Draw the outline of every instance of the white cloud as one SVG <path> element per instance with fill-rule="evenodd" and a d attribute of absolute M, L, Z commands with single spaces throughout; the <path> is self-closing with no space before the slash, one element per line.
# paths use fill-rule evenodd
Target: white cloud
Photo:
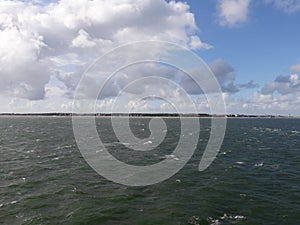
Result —
<path fill-rule="evenodd" d="M 82 29 L 78 31 L 80 32 L 79 33 L 78 36 L 74 39 L 72 41 L 72 45 L 73 47 L 84 48 L 88 48 L 95 47 L 97 45 L 95 41 L 93 41 L 87 32 Z"/>
<path fill-rule="evenodd" d="M 192 36 L 190 37 L 189 48 L 193 50 L 196 49 L 204 48 L 205 49 L 210 49 L 214 47 L 206 43 L 203 43 L 198 36 Z"/>
<path fill-rule="evenodd" d="M 275 80 L 271 82 L 267 82 L 263 87 L 260 92 L 254 92 L 252 95 L 242 106 L 245 111 L 249 113 L 256 114 L 288 115 L 290 114 L 294 115 L 299 116 L 300 108 L 300 83 L 299 76 L 296 74 L 285 76 L 278 76 Z"/>
<path fill-rule="evenodd" d="M 112 97 L 118 95 L 121 90 L 131 94 L 140 95 L 147 92 L 149 89 L 163 87 L 169 93 L 173 93 L 173 90 L 168 87 L 168 85 L 158 83 L 159 78 L 167 79 L 177 84 L 189 94 L 194 95 L 204 94 L 201 89 L 190 76 L 175 68 L 168 66 L 147 62 L 149 63 L 136 64 L 126 67 L 113 76 L 107 81 L 100 98 Z M 221 59 L 217 59 L 210 64 L 210 67 L 220 85 L 221 89 L 225 92 L 234 93 L 240 91 L 235 83 L 235 76 L 234 69 L 225 61 Z M 91 96 L 95 96 L 98 92 L 99 80 L 92 78 L 86 79 L 86 83 L 82 84 L 82 96 L 88 97 Z M 59 79 L 63 80 L 70 91 L 74 91 L 77 76 L 71 75 L 66 75 Z M 186 72 L 195 76 L 200 76 L 203 71 L 199 71 L 199 67 Z M 158 77 L 158 80 L 153 80 L 147 79 L 143 82 L 141 82 L 142 79 L 151 77 L 152 76 Z M 140 83 L 134 84 L 135 81 L 139 81 Z M 208 91 L 210 87 L 206 87 Z"/>
<path fill-rule="evenodd" d="M 0 92 L 18 97 L 34 100 L 43 99 L 45 95 L 44 87 L 46 83 L 48 83 L 50 76 L 50 71 L 49 64 L 46 59 L 42 59 L 38 56 L 44 47 L 43 37 L 35 32 L 26 30 L 7 22 L 2 24 L 2 28 L 0 31 L 0 77 L 1 81 L 0 88 Z"/>
<path fill-rule="evenodd" d="M 276 97 L 275 96 L 271 94 L 267 94 L 267 95 L 255 92 L 247 102 L 243 106 L 244 110 L 249 113 L 256 114 L 282 115 L 287 115 L 291 114 L 297 116 L 299 116 L 300 106 L 300 95 L 298 95 L 298 98 L 294 96 L 284 95 Z"/>
<path fill-rule="evenodd" d="M 297 74 L 291 74 L 293 75 L 285 76 L 278 76 L 273 82 L 269 82 L 265 84 L 261 91 L 263 95 L 264 94 L 272 94 L 275 92 L 277 92 L 282 95 L 292 94 L 298 92 L 300 92 L 300 80 Z"/>
<path fill-rule="evenodd" d="M 248 14 L 250 2 L 250 0 L 219 0 L 218 3 L 218 9 L 219 21 L 220 25 L 224 26 L 233 27 L 242 23 L 246 22 L 248 18 Z"/>
<path fill-rule="evenodd" d="M 266 3 L 273 4 L 277 9 L 282 10 L 285 12 L 290 13 L 294 13 L 299 11 L 300 9 L 300 1 L 298 0 L 265 0 Z"/>
<path fill-rule="evenodd" d="M 294 65 L 290 67 L 290 71 L 295 72 L 300 72 L 300 63 L 295 65 Z"/>
<path fill-rule="evenodd" d="M 279 76 L 274 79 L 274 81 L 265 83 L 261 90 L 253 93 L 248 97 L 242 96 L 238 94 L 233 95 L 229 93 L 223 93 L 223 97 L 226 104 L 226 110 L 228 114 L 265 115 L 290 115 L 299 116 L 300 108 L 300 87 L 299 76 L 296 74 L 285 76 Z M 245 86 L 253 86 L 254 82 L 250 82 Z"/>
<path fill-rule="evenodd" d="M 183 44 L 187 46 L 197 30 L 197 28 L 193 14 L 189 12 L 189 5 L 180 2 L 176 3 L 172 1 L 168 3 L 163 0 L 152 1 L 148 0 L 130 0 L 118 1 L 96 0 L 92 1 L 84 0 L 77 1 L 63 0 L 56 4 L 52 4 L 45 8 L 50 16 L 41 17 L 45 22 L 43 28 L 49 28 L 49 19 L 64 29 L 65 37 L 65 41 L 70 41 L 71 36 L 77 35 L 78 31 L 82 30 L 79 37 L 85 44 L 88 39 L 90 48 L 92 40 L 98 39 L 104 41 L 110 41 L 114 43 L 114 46 L 128 42 L 144 40 L 146 39 L 171 41 Z M 205 48 L 207 47 L 204 43 L 197 48 Z"/>
<path fill-rule="evenodd" d="M 73 1 L 69 0 L 64 0 L 47 4 L 36 1 L 28 2 L 4 0 L 0 2 L 0 93 L 8 96 L 25 98 L 31 100 L 45 99 L 46 93 L 45 87 L 49 81 L 59 73 L 60 80 L 66 84 L 66 89 L 70 89 L 66 80 L 78 79 L 78 74 L 83 71 L 86 65 L 105 52 L 112 48 L 128 42 L 144 40 L 159 40 L 175 42 L 191 49 L 208 49 L 212 46 L 203 42 L 196 34 L 198 29 L 193 14 L 189 11 L 189 7 L 186 3 L 160 0 L 155 1 L 147 0 L 126 0 L 120 1 L 96 0 L 92 1 L 86 0 Z"/>
<path fill-rule="evenodd" d="M 63 88 L 56 86 L 50 86 L 45 88 L 46 96 L 48 98 L 59 97 L 63 96 L 63 95 L 65 92 L 64 88 Z"/>

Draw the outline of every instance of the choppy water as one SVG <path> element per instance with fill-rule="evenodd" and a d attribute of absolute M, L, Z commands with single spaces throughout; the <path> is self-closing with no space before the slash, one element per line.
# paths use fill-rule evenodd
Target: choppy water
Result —
<path fill-rule="evenodd" d="M 209 119 L 200 119 L 201 126 L 200 141 L 194 156 L 180 172 L 164 182 L 152 186 L 142 187 L 128 187 L 113 183 L 100 176 L 88 166 L 76 146 L 70 118 L 0 117 L 0 223 L 5 224 L 154 224 L 293 224 L 300 225 L 300 119 L 229 119 L 224 144 L 217 158 L 209 168 L 203 172 L 198 172 L 198 165 L 206 143 L 209 131 Z M 108 119 L 99 118 L 97 121 L 99 134 L 113 154 L 119 159 L 132 164 L 142 164 L 159 161 L 171 154 L 178 141 L 179 120 L 174 119 L 166 119 L 169 130 L 165 142 L 157 149 L 150 153 L 138 154 L 127 149 L 126 143 L 119 143 L 114 136 Z M 148 119 L 132 119 L 131 124 L 133 132 L 140 137 L 149 135 L 147 128 Z"/>

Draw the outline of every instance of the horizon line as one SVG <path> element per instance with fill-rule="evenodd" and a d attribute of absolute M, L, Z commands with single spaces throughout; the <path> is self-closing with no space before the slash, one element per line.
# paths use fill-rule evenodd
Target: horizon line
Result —
<path fill-rule="evenodd" d="M 165 117 L 163 116 L 170 117 L 178 117 L 182 116 L 189 117 L 226 117 L 229 118 L 248 117 L 260 118 L 258 117 L 265 118 L 300 118 L 300 116 L 285 115 L 259 114 L 220 114 L 198 113 L 164 113 L 158 112 L 156 113 L 146 112 L 124 113 L 126 112 L 110 113 L 83 113 L 61 112 L 43 112 L 41 113 L 35 112 L 33 113 L 0 113 L 0 116 L 101 116 L 105 117 L 114 116 L 119 116 L 140 117 L 161 117 L 159 116 Z"/>

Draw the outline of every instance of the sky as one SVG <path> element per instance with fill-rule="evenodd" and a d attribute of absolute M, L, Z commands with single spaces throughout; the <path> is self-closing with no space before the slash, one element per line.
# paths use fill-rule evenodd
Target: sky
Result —
<path fill-rule="evenodd" d="M 300 0 L 214 0 L 206 1 L 200 0 L 180 1 L 158 0 L 104 0 L 16 1 L 0 0 L 0 112 L 24 113 L 29 112 L 73 112 L 74 97 L 79 94 L 84 99 L 88 99 L 99 91 L 99 86 L 106 82 L 102 96 L 85 106 L 86 111 L 109 112 L 118 98 L 118 111 L 155 112 L 172 112 L 172 104 L 188 112 L 191 106 L 187 103 L 185 93 L 190 96 L 199 112 L 210 113 L 209 103 L 203 93 L 196 88 L 191 78 L 178 69 L 158 63 L 147 63 L 132 65 L 122 69 L 107 82 L 106 78 L 111 75 L 102 66 L 97 72 L 102 75 L 100 80 L 89 74 L 89 69 L 99 57 L 120 46 L 146 40 L 171 42 L 193 52 L 207 64 L 218 81 L 222 91 L 222 97 L 226 104 L 226 112 L 235 114 L 288 115 L 300 116 Z M 160 49 L 150 49 L 146 46 L 139 51 L 139 58 L 146 52 L 159 59 L 167 53 Z M 150 76 L 162 77 L 169 80 L 151 81 Z M 117 62 L 122 54 L 112 55 L 112 62 Z M 198 69 L 190 68 L 190 73 L 200 74 Z M 79 83 L 82 76 L 87 76 L 85 84 Z M 127 86 L 135 81 L 143 81 L 132 87 Z M 160 97 L 153 98 L 153 89 Z"/>

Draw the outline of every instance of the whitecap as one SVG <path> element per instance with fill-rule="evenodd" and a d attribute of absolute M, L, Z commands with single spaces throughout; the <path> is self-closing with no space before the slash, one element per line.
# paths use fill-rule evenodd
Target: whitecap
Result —
<path fill-rule="evenodd" d="M 219 218 L 223 220 L 228 218 L 227 214 L 225 212 L 224 215 L 221 217 Z"/>
<path fill-rule="evenodd" d="M 274 133 L 278 133 L 281 132 L 281 129 L 277 128 L 265 128 L 265 131 Z"/>
<path fill-rule="evenodd" d="M 217 219 L 215 219 L 211 217 L 208 217 L 207 220 L 208 221 L 210 225 L 219 225 L 222 223 Z"/>
<path fill-rule="evenodd" d="M 71 145 L 64 145 L 66 146 L 62 146 L 61 149 L 67 148 L 71 148 L 73 146 Z"/>
<path fill-rule="evenodd" d="M 261 167 L 265 164 L 262 162 L 261 163 L 257 163 L 253 166 L 257 167 Z"/>
<path fill-rule="evenodd" d="M 247 217 L 240 215 L 236 215 L 238 216 L 234 216 L 234 219 L 241 220 L 246 218 Z"/>
<path fill-rule="evenodd" d="M 201 219 L 197 216 L 192 216 L 189 220 L 188 224 L 200 225 L 199 224 L 199 220 Z"/>
<path fill-rule="evenodd" d="M 26 154 L 30 153 L 34 153 L 36 151 L 34 150 L 30 150 L 25 152 Z"/>
<path fill-rule="evenodd" d="M 245 164 L 245 162 L 239 161 L 237 161 L 236 164 L 243 165 Z"/>
<path fill-rule="evenodd" d="M 146 144 L 150 144 L 154 143 L 150 140 L 146 142 L 145 141 L 144 145 Z"/>
<path fill-rule="evenodd" d="M 228 215 L 225 213 L 224 214 L 222 217 L 219 218 L 223 220 L 227 219 L 234 220 L 232 219 L 237 220 L 241 220 L 247 218 L 245 216 L 239 215 L 234 216 Z"/>
<path fill-rule="evenodd" d="M 66 149 L 67 148 L 71 148 L 73 146 L 71 145 L 63 145 L 65 146 L 60 146 L 55 149 L 57 150 Z"/>
<path fill-rule="evenodd" d="M 180 159 L 178 158 L 174 155 L 165 155 L 165 158 L 168 159 L 173 159 L 177 161 Z"/>
<path fill-rule="evenodd" d="M 231 215 L 227 215 L 225 212 L 224 215 L 220 217 L 215 219 L 211 217 L 208 217 L 207 220 L 211 225 L 218 225 L 223 224 L 223 221 L 227 221 L 231 223 L 235 223 L 234 224 L 238 222 L 239 221 L 246 219 L 246 217 L 241 215 L 237 215 L 233 216 Z"/>
<path fill-rule="evenodd" d="M 291 133 L 295 134 L 299 134 L 300 132 L 300 131 L 294 130 L 292 130 Z"/>

